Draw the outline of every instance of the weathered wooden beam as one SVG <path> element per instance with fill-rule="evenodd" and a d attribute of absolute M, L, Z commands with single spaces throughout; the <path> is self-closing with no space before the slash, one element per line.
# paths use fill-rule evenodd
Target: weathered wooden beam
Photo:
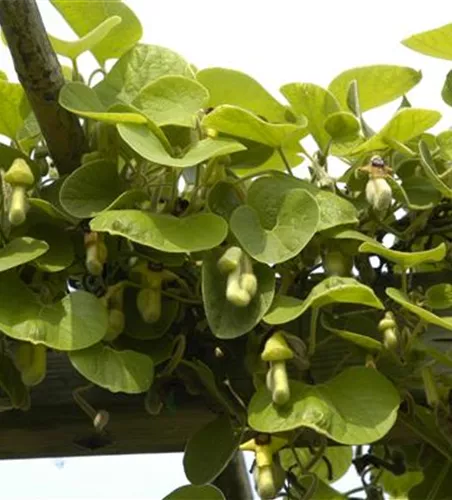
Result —
<path fill-rule="evenodd" d="M 37 119 L 53 160 L 61 174 L 70 173 L 80 165 L 80 159 L 86 148 L 84 134 L 77 117 L 60 106 L 58 102 L 59 91 L 64 84 L 64 79 L 60 65 L 48 38 L 35 0 L 0 0 L 0 24 L 12 55 L 16 71 Z"/>

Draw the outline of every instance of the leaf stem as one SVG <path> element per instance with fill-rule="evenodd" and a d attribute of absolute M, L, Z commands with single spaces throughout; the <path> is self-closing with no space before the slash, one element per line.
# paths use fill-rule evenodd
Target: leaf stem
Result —
<path fill-rule="evenodd" d="M 282 149 L 283 148 L 277 148 L 278 153 L 282 160 L 288 173 L 290 176 L 294 176 L 290 165 Z"/>
<path fill-rule="evenodd" d="M 310 323 L 309 344 L 308 351 L 308 355 L 311 356 L 313 355 L 315 351 L 316 345 L 317 322 L 319 314 L 319 308 L 317 307 L 312 307 Z"/>

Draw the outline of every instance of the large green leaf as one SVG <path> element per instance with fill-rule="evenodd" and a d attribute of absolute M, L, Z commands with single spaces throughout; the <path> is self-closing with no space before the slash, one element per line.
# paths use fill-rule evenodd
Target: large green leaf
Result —
<path fill-rule="evenodd" d="M 95 296 L 85 291 L 79 291 L 71 293 L 55 304 L 42 304 L 38 299 L 15 274 L 9 272 L 0 274 L 0 329 L 7 335 L 18 340 L 28 341 L 35 344 L 42 344 L 58 350 L 67 351 L 86 348 L 94 344 L 104 337 L 107 329 L 107 313 L 105 308 Z"/>
<path fill-rule="evenodd" d="M 170 495 L 165 496 L 163 500 L 226 500 L 222 493 L 219 489 L 212 485 L 204 485 L 200 486 L 194 485 L 186 485 L 178 488 L 169 494 Z"/>
<path fill-rule="evenodd" d="M 117 25 L 121 23 L 122 19 L 118 16 L 111 16 L 80 38 L 74 41 L 68 41 L 59 39 L 48 34 L 49 39 L 55 51 L 59 54 L 74 60 L 79 56 L 85 52 L 93 49 L 97 45 L 101 43 Z"/>
<path fill-rule="evenodd" d="M 37 223 L 30 227 L 28 234 L 35 238 L 41 238 L 49 245 L 49 250 L 44 254 L 36 259 L 34 263 L 39 270 L 51 273 L 62 271 L 71 265 L 74 259 L 74 245 L 69 233 L 61 229 L 61 226 L 45 223 Z"/>
<path fill-rule="evenodd" d="M 254 114 L 240 107 L 229 105 L 223 105 L 216 108 L 209 114 L 203 118 L 202 125 L 207 128 L 210 128 L 222 133 L 250 140 L 276 148 L 281 148 L 287 140 L 296 135 L 301 138 L 304 134 L 305 130 L 306 120 L 297 125 L 291 124 L 274 124 L 266 122 Z"/>
<path fill-rule="evenodd" d="M 202 273 L 202 291 L 207 320 L 210 328 L 215 336 L 221 338 L 234 338 L 242 335 L 252 330 L 259 322 L 270 307 L 274 296 L 275 280 L 274 273 L 268 266 L 258 263 L 253 266 L 253 270 L 257 278 L 258 286 L 257 292 L 247 307 L 238 307 L 229 302 L 226 298 L 226 285 L 227 277 L 219 272 L 217 265 L 218 257 L 214 252 L 204 257 Z"/>
<path fill-rule="evenodd" d="M 361 128 L 360 122 L 352 113 L 341 111 L 330 114 L 325 120 L 324 125 L 325 130 L 333 140 L 345 142 L 355 140 L 359 135 Z"/>
<path fill-rule="evenodd" d="M 49 245 L 44 241 L 35 239 L 28 237 L 20 237 L 12 240 L 7 245 L 0 249 L 0 272 L 8 270 L 34 260 L 46 253 L 49 249 Z"/>
<path fill-rule="evenodd" d="M 405 39 L 400 43 L 413 50 L 429 56 L 448 60 L 452 60 L 452 24 L 448 24 L 440 27 L 413 35 Z"/>
<path fill-rule="evenodd" d="M 424 109 L 410 108 L 403 108 L 398 110 L 388 123 L 376 134 L 360 145 L 352 150 L 351 154 L 365 153 L 388 148 L 388 142 L 392 143 L 397 142 L 404 143 L 418 136 L 435 125 L 441 119 L 441 114 L 437 111 Z"/>
<path fill-rule="evenodd" d="M 77 169 L 65 179 L 61 187 L 59 195 L 61 205 L 71 215 L 78 218 L 88 218 L 93 216 L 109 207 L 113 201 L 119 197 L 124 190 L 124 184 L 118 174 L 117 166 L 113 163 L 106 160 L 98 160 L 87 164 Z"/>
<path fill-rule="evenodd" d="M 208 68 L 198 72 L 195 77 L 210 93 L 209 107 L 216 107 L 225 104 L 232 105 L 247 109 L 257 115 L 265 117 L 269 122 L 282 122 L 287 121 L 287 109 L 262 87 L 258 82 L 248 75 L 236 70 L 221 68 Z"/>
<path fill-rule="evenodd" d="M 220 415 L 203 427 L 200 430 L 190 437 L 186 445 L 183 459 L 184 469 L 187 478 L 192 484 L 199 485 L 205 484 L 211 482 L 222 472 L 229 462 L 238 448 L 241 438 L 241 432 L 237 432 L 233 429 L 231 421 L 228 415 Z"/>
<path fill-rule="evenodd" d="M 249 205 L 243 205 L 237 208 L 233 213 L 230 220 L 230 228 L 244 249 L 257 261 L 272 264 L 283 262 L 297 255 L 313 237 L 317 229 L 319 221 L 319 208 L 314 197 L 305 190 L 299 189 L 294 189 L 286 192 L 276 216 L 276 224 L 272 227 L 264 226 L 260 222 L 266 219 L 265 215 L 260 217 L 261 211 L 265 213 L 266 207 Z"/>
<path fill-rule="evenodd" d="M 108 110 L 106 106 L 101 102 L 95 91 L 86 85 L 80 82 L 67 82 L 60 91 L 59 98 L 60 105 L 73 113 L 86 118 L 90 118 L 95 120 L 113 124 L 120 123 L 136 123 L 140 124 L 147 123 L 147 119 L 139 113 L 135 113 L 131 111 L 127 111 L 121 112 Z"/>
<path fill-rule="evenodd" d="M 200 109 L 206 106 L 209 98 L 209 94 L 205 88 L 194 80 L 178 75 L 162 76 L 144 87 L 132 102 L 132 105 L 138 108 L 142 113 L 159 126 L 174 125 L 195 128 L 197 115 Z"/>
<path fill-rule="evenodd" d="M 346 71 L 337 76 L 329 85 L 329 91 L 334 94 L 344 109 L 347 109 L 347 96 L 349 88 L 351 82 L 355 80 L 358 88 L 360 108 L 362 112 L 382 105 L 392 101 L 404 95 L 422 79 L 422 73 L 411 68 L 392 65 L 373 65 L 355 68 Z"/>
<path fill-rule="evenodd" d="M 424 176 L 412 176 L 410 177 L 405 177 L 400 186 L 393 178 L 388 178 L 387 181 L 392 189 L 395 200 L 406 206 L 411 210 L 427 210 L 435 207 L 441 201 L 441 194 Z"/>
<path fill-rule="evenodd" d="M 452 317 L 440 317 L 425 309 L 419 306 L 414 303 L 400 290 L 390 287 L 386 289 L 386 294 L 393 300 L 409 311 L 421 318 L 424 321 L 444 328 L 448 330 L 452 330 Z"/>
<path fill-rule="evenodd" d="M 379 309 L 384 309 L 383 305 L 371 288 L 364 285 L 352 278 L 338 277 L 330 277 L 325 279 L 313 288 L 304 301 L 293 297 L 282 295 L 277 296 L 270 310 L 263 319 L 267 324 L 279 324 L 286 323 L 300 316 L 310 307 L 321 307 L 335 302 L 360 304 L 360 305 L 372 307 Z"/>
<path fill-rule="evenodd" d="M 30 113 L 30 108 L 23 89 L 21 85 L 16 83 L 12 83 L 5 80 L 0 80 L 0 133 L 10 138 L 15 139 L 17 134 L 23 123 L 25 118 Z"/>
<path fill-rule="evenodd" d="M 306 117 L 308 121 L 307 127 L 309 132 L 316 141 L 320 149 L 324 150 L 331 139 L 330 134 L 325 130 L 324 123 L 327 117 L 331 114 L 339 111 L 340 107 L 335 97 L 328 91 L 319 86 L 308 83 L 293 83 L 284 85 L 281 89 L 281 93 L 286 97 L 295 113 L 298 117 Z"/>
<path fill-rule="evenodd" d="M 189 65 L 181 56 L 169 49 L 154 45 L 138 44 L 121 57 L 101 82 L 95 86 L 95 90 L 104 105 L 108 107 L 116 102 L 131 103 L 144 87 L 154 80 L 166 75 L 178 75 L 192 77 L 192 71 Z"/>
<path fill-rule="evenodd" d="M 445 243 L 441 243 L 435 248 L 429 250 L 414 252 L 403 252 L 390 249 L 375 241 L 373 242 L 365 242 L 360 245 L 359 251 L 363 253 L 372 253 L 383 257 L 391 261 L 396 263 L 405 268 L 409 268 L 414 267 L 423 263 L 432 262 L 439 262 L 443 260 L 446 254 L 447 250 Z"/>
<path fill-rule="evenodd" d="M 92 53 L 102 65 L 107 59 L 119 57 L 138 42 L 142 35 L 142 30 L 141 23 L 131 9 L 120 0 L 98 0 L 94 3 L 90 0 L 79 0 L 75 2 L 71 0 L 51 0 L 51 2 L 69 24 L 74 31 L 79 37 L 83 37 L 113 15 L 121 17 L 121 23 L 110 31 L 108 35 L 104 38 L 92 48 Z"/>
<path fill-rule="evenodd" d="M 180 253 L 200 251 L 217 247 L 225 238 L 228 230 L 226 222 L 219 216 L 209 213 L 200 213 L 181 218 L 170 215 L 148 213 L 138 210 L 114 210 L 101 213 L 92 220 L 90 225 L 92 230 L 122 236 L 137 243 L 170 253 Z"/>
<path fill-rule="evenodd" d="M 208 195 L 208 204 L 209 210 L 216 214 L 221 216 L 227 220 L 229 220 L 234 210 L 242 204 L 243 200 L 240 191 L 233 182 L 225 181 L 219 181 L 213 186 Z"/>
<path fill-rule="evenodd" d="M 271 177 L 262 177 L 253 182 L 248 191 L 247 199 L 247 203 L 254 207 L 262 207 L 259 213 L 263 227 L 270 228 L 276 226 L 279 209 L 287 192 L 293 189 L 302 189 L 307 191 L 315 197 L 320 210 L 320 219 L 317 231 L 323 231 L 339 225 L 353 224 L 358 222 L 356 208 L 348 201 L 329 191 L 325 191 L 318 188 L 309 182 L 294 177 L 284 176 Z"/>
<path fill-rule="evenodd" d="M 149 356 L 129 350 L 119 351 L 115 350 L 107 345 L 97 344 L 86 349 L 76 351 L 69 353 L 69 358 L 75 369 L 87 379 L 97 385 L 113 392 L 122 392 L 132 394 L 141 393 L 147 391 L 152 384 L 154 373 L 154 365 L 152 360 Z"/>
<path fill-rule="evenodd" d="M 289 402 L 284 407 L 273 405 L 271 393 L 265 386 L 260 388 L 251 399 L 248 409 L 248 417 L 249 425 L 258 432 L 270 433 L 288 431 L 301 427 L 309 427 L 339 443 L 351 445 L 368 444 L 382 438 L 394 425 L 400 400 L 398 392 L 391 382 L 375 369 L 360 367 L 352 367 L 343 371 L 334 378 L 324 383 L 313 386 L 296 381 L 290 381 L 291 395 Z"/>
<path fill-rule="evenodd" d="M 207 138 L 200 141 L 193 145 L 183 157 L 179 158 L 175 158 L 169 154 L 162 143 L 152 130 L 147 125 L 131 124 L 118 124 L 118 130 L 121 136 L 128 145 L 142 157 L 154 163 L 169 166 L 182 168 L 191 167 L 214 157 L 231 154 L 235 152 L 242 151 L 246 149 L 242 144 L 234 140 L 227 138 L 216 138 L 218 139 Z"/>

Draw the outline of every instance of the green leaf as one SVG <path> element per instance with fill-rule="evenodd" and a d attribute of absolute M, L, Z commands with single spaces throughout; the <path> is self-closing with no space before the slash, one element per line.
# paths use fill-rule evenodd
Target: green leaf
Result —
<path fill-rule="evenodd" d="M 436 136 L 436 141 L 441 153 L 441 157 L 448 161 L 452 160 L 452 130 L 447 130 L 442 132 Z"/>
<path fill-rule="evenodd" d="M 197 486 L 193 485 L 186 485 L 178 488 L 169 494 L 170 495 L 165 496 L 163 500 L 225 500 L 225 498 L 219 489 L 214 486 L 210 485 Z"/>
<path fill-rule="evenodd" d="M 438 173 L 436 169 L 435 163 L 433 159 L 428 146 L 425 141 L 420 140 L 419 145 L 419 150 L 421 162 L 421 166 L 422 166 L 426 175 L 436 189 L 446 197 L 452 198 L 452 189 L 440 178 Z"/>
<path fill-rule="evenodd" d="M 448 330 L 452 330 L 452 317 L 440 317 L 421 307 L 411 302 L 409 298 L 400 290 L 390 287 L 385 290 L 386 294 L 393 300 L 402 306 L 406 309 L 419 317 L 423 320 L 427 322 L 444 328 Z"/>
<path fill-rule="evenodd" d="M 335 335 L 364 349 L 368 351 L 375 352 L 380 352 L 382 349 L 382 343 L 375 339 L 367 335 L 360 334 L 341 329 L 334 328 L 330 325 L 322 318 L 322 326 L 327 330 Z"/>
<path fill-rule="evenodd" d="M 25 118 L 30 113 L 30 108 L 23 89 L 21 85 L 16 83 L 12 83 L 5 80 L 0 79 L 0 133 L 10 138 L 15 139 L 18 132 L 22 126 Z"/>
<path fill-rule="evenodd" d="M 226 298 L 226 285 L 227 277 L 219 272 L 217 265 L 218 257 L 217 253 L 211 253 L 203 259 L 202 278 L 202 292 L 207 321 L 212 332 L 216 337 L 228 339 L 238 337 L 252 330 L 261 320 L 273 301 L 275 284 L 274 272 L 268 266 L 257 263 L 253 265 L 253 271 L 257 278 L 258 286 L 257 292 L 247 307 L 238 307 L 229 302 Z"/>
<path fill-rule="evenodd" d="M 452 106 L 452 71 L 449 71 L 446 77 L 441 94 L 442 96 L 443 101 L 450 106 Z"/>
<path fill-rule="evenodd" d="M 379 309 L 384 309 L 383 305 L 371 288 L 364 285 L 352 278 L 336 277 L 330 277 L 325 279 L 313 288 L 305 300 L 300 300 L 296 298 L 283 295 L 277 296 L 270 310 L 263 319 L 267 324 L 279 324 L 286 323 L 300 316 L 310 307 L 321 307 L 334 302 L 359 304 L 365 306 L 373 307 Z"/>
<path fill-rule="evenodd" d="M 114 27 L 121 23 L 122 19 L 118 16 L 111 16 L 106 19 L 82 37 L 74 41 L 66 41 L 52 36 L 48 34 L 49 39 L 56 53 L 74 60 L 83 53 L 92 49 L 107 37 Z"/>
<path fill-rule="evenodd" d="M 349 469 L 352 464 L 353 452 L 352 447 L 346 446 L 329 446 L 322 455 L 326 460 L 322 459 L 317 461 L 309 471 L 313 473 L 321 480 L 330 483 L 339 480 Z M 279 452 L 282 467 L 286 470 L 290 470 L 296 474 L 297 478 L 301 479 L 303 473 L 300 469 L 291 449 L 284 449 Z M 301 463 L 305 466 L 313 459 L 313 452 L 307 448 L 295 448 L 296 455 Z M 326 463 L 327 459 L 331 467 L 331 471 Z"/>
<path fill-rule="evenodd" d="M 138 108 L 142 113 L 159 126 L 173 125 L 194 128 L 196 124 L 197 112 L 206 106 L 209 98 L 209 94 L 203 86 L 194 80 L 178 75 L 161 77 L 144 87 L 132 102 L 132 105 Z"/>
<path fill-rule="evenodd" d="M 205 484 L 211 482 L 222 472 L 229 462 L 238 448 L 241 438 L 241 432 L 234 431 L 231 421 L 228 415 L 220 415 L 205 426 L 189 438 L 185 448 L 183 461 L 184 469 L 187 478 L 192 484 L 199 485 Z"/>
<path fill-rule="evenodd" d="M 325 119 L 324 126 L 325 131 L 330 135 L 333 140 L 338 141 L 345 141 L 354 140 L 359 135 L 361 128 L 360 122 L 352 113 L 340 111 L 331 114 Z"/>
<path fill-rule="evenodd" d="M 138 44 L 122 56 L 115 64 L 104 79 L 94 89 L 106 108 L 117 102 L 130 104 L 141 91 L 145 87 L 151 82 L 163 76 L 170 75 L 181 75 L 189 78 L 193 76 L 190 66 L 181 56 L 169 49 L 154 45 Z"/>
<path fill-rule="evenodd" d="M 301 427 L 308 427 L 339 443 L 351 445 L 369 444 L 383 437 L 395 424 L 400 398 L 398 392 L 391 382 L 375 369 L 362 367 L 352 367 L 346 369 L 334 378 L 324 383 L 313 386 L 296 381 L 290 381 L 291 398 L 284 407 L 273 405 L 271 393 L 265 386 L 260 388 L 251 399 L 248 409 L 248 423 L 255 431 L 269 433 L 289 431 Z"/>
<path fill-rule="evenodd" d="M 452 307 L 452 284 L 446 283 L 442 283 L 431 286 L 427 289 L 425 295 L 426 300 L 426 304 L 433 309 L 447 309 Z"/>
<path fill-rule="evenodd" d="M 424 109 L 410 108 L 404 108 L 397 111 L 391 119 L 379 132 L 350 152 L 354 155 L 388 148 L 388 140 L 393 141 L 397 141 L 401 143 L 405 143 L 421 134 L 435 125 L 441 119 L 441 114 L 437 111 Z"/>
<path fill-rule="evenodd" d="M 135 288 L 126 288 L 124 295 L 124 310 L 126 321 L 124 330 L 126 335 L 134 339 L 147 340 L 161 338 L 169 329 L 175 320 L 179 311 L 179 304 L 176 300 L 172 300 L 166 297 L 162 297 L 162 307 L 160 319 L 154 323 L 148 323 L 144 322 L 138 310 L 136 303 L 136 298 L 139 291 Z"/>
<path fill-rule="evenodd" d="M 138 42 L 142 35 L 142 30 L 141 23 L 131 9 L 120 0 L 98 0 L 94 3 L 90 0 L 79 0 L 75 2 L 71 0 L 51 0 L 52 4 L 60 13 L 79 37 L 83 37 L 110 17 L 118 15 L 121 19 L 121 23 L 113 28 L 103 39 L 92 48 L 92 52 L 100 64 L 103 65 L 107 59 L 119 57 Z"/>
<path fill-rule="evenodd" d="M 61 187 L 59 195 L 62 207 L 71 215 L 78 218 L 90 218 L 108 208 L 114 200 L 118 198 L 123 192 L 125 186 L 118 174 L 117 166 L 113 163 L 106 160 L 97 160 L 84 165 L 77 169 L 65 179 Z"/>
<path fill-rule="evenodd" d="M 441 193 L 429 182 L 422 176 L 411 176 L 403 179 L 401 186 L 393 178 L 388 178 L 387 181 L 390 185 L 395 199 L 406 206 L 411 210 L 427 210 L 435 207 L 441 201 Z"/>
<path fill-rule="evenodd" d="M 452 24 L 448 24 L 437 28 L 416 34 L 400 42 L 407 47 L 413 50 L 429 56 L 448 60 L 452 60 Z"/>
<path fill-rule="evenodd" d="M 0 249 L 0 272 L 2 272 L 32 261 L 44 254 L 49 250 L 49 245 L 44 241 L 31 238 L 27 236 L 28 237 L 22 237 L 16 238 L 9 242 L 7 245 Z"/>
<path fill-rule="evenodd" d="M 112 392 L 122 392 L 130 394 L 135 394 L 144 392 L 148 390 L 152 383 L 154 375 L 154 365 L 152 360 L 149 356 L 129 350 L 119 351 L 115 350 L 107 345 L 97 344 L 86 349 L 76 351 L 69 353 L 69 359 L 74 368 L 89 381 Z"/>
<path fill-rule="evenodd" d="M 261 119 L 252 113 L 236 106 L 227 105 L 223 105 L 216 108 L 209 114 L 203 118 L 202 123 L 203 127 L 213 129 L 222 133 L 250 140 L 276 148 L 281 148 L 287 140 L 298 134 L 300 138 L 304 135 L 305 123 L 299 125 L 289 124 L 271 124 Z"/>
<path fill-rule="evenodd" d="M 51 348 L 63 351 L 67 351 L 86 348 L 94 344 L 103 338 L 107 329 L 107 313 L 105 308 L 95 296 L 85 291 L 79 291 L 68 294 L 58 302 L 51 304 L 42 304 L 39 300 L 16 275 L 9 273 L 0 273 L 0 329 L 8 336 L 18 340 L 28 341 L 34 344 L 43 344 Z"/>
<path fill-rule="evenodd" d="M 159 139 L 149 127 L 145 125 L 127 124 L 118 124 L 118 130 L 120 135 L 129 146 L 142 157 L 154 163 L 162 165 L 182 168 L 191 167 L 214 157 L 231 154 L 238 151 L 242 151 L 247 148 L 238 142 L 227 138 L 219 138 L 215 139 L 209 138 L 204 139 L 194 144 L 182 158 L 176 158 L 168 154 L 164 146 Z"/>
<path fill-rule="evenodd" d="M 319 86 L 308 83 L 294 83 L 285 85 L 281 88 L 281 92 L 289 102 L 293 110 L 298 117 L 308 119 L 307 129 L 316 141 L 320 149 L 324 151 L 330 140 L 330 134 L 325 130 L 324 123 L 329 115 L 340 110 L 339 104 L 334 96 L 328 91 Z"/>
<path fill-rule="evenodd" d="M 448 500 L 452 486 L 451 482 L 452 468 L 451 462 L 438 454 L 432 454 L 423 469 L 424 470 L 418 474 L 423 475 L 423 480 L 414 486 L 410 491 L 408 498 L 414 500 L 418 499 L 433 500 Z M 422 479 L 419 475 L 416 479 Z"/>
<path fill-rule="evenodd" d="M 278 212 L 288 191 L 295 189 L 301 189 L 305 190 L 314 196 L 320 209 L 320 221 L 316 231 L 323 231 L 339 225 L 353 224 L 358 222 L 356 208 L 348 201 L 331 192 L 319 189 L 310 182 L 285 175 L 283 176 L 262 177 L 253 182 L 248 190 L 247 203 L 254 207 L 266 207 L 260 210 L 260 216 L 262 225 L 267 228 L 276 226 Z"/>
<path fill-rule="evenodd" d="M 147 123 L 148 120 L 142 114 L 131 112 L 117 112 L 109 111 L 100 100 L 95 91 L 86 85 L 80 82 L 67 82 L 60 91 L 59 98 L 60 105 L 69 111 L 80 116 L 107 123 L 115 124 L 118 123 L 131 123 L 140 124 Z"/>
<path fill-rule="evenodd" d="M 20 371 L 19 371 L 11 358 L 5 353 L 0 353 L 0 386 L 2 394 L 0 398 L 0 409 L 5 404 L 6 407 L 10 406 L 14 409 L 29 410 L 30 406 L 30 395 L 28 389 L 23 383 Z M 8 397 L 9 401 L 4 403 L 4 394 Z"/>
<path fill-rule="evenodd" d="M 221 217 L 210 213 L 199 213 L 181 218 L 170 215 L 148 213 L 138 210 L 114 210 L 101 213 L 94 218 L 90 224 L 92 230 L 121 236 L 140 244 L 151 247 L 164 252 L 175 253 L 193 252 L 211 249 L 219 245 L 226 237 L 228 229 L 227 224 Z"/>
<path fill-rule="evenodd" d="M 61 229 L 61 226 L 43 223 L 40 223 L 32 225 L 28 232 L 29 236 L 42 238 L 49 245 L 49 250 L 44 254 L 36 259 L 34 263 L 39 270 L 51 273 L 62 271 L 71 265 L 74 260 L 74 248 L 72 240 L 68 232 Z"/>
<path fill-rule="evenodd" d="M 266 220 L 265 213 L 266 207 L 248 204 L 238 207 L 233 213 L 230 220 L 230 229 L 248 254 L 252 256 L 255 260 L 269 264 L 284 262 L 297 255 L 313 237 L 317 229 L 319 221 L 319 208 L 314 197 L 305 190 L 299 189 L 294 189 L 286 192 L 277 210 L 275 226 L 265 226 L 260 222 Z"/>
<path fill-rule="evenodd" d="M 283 122 L 287 121 L 287 112 L 286 108 L 261 86 L 258 82 L 248 75 L 239 71 L 230 69 L 216 67 L 214 68 L 207 68 L 196 73 L 196 79 L 209 91 L 210 97 L 208 106 L 215 107 L 226 104 L 232 105 L 247 109 L 257 115 L 265 117 L 269 122 Z"/>
<path fill-rule="evenodd" d="M 445 243 L 441 243 L 436 247 L 430 250 L 415 252 L 403 252 L 390 249 L 375 241 L 373 242 L 365 242 L 360 245 L 359 252 L 364 253 L 372 253 L 383 257 L 398 264 L 402 267 L 409 268 L 428 262 L 439 262 L 443 260 L 446 254 L 447 249 Z"/>
<path fill-rule="evenodd" d="M 359 95 L 359 102 L 362 113 L 363 112 L 390 102 L 404 95 L 412 88 L 419 83 L 422 77 L 422 72 L 406 67 L 391 65 L 374 65 L 355 68 L 346 71 L 337 76 L 329 85 L 329 91 L 334 94 L 343 108 L 347 110 L 347 95 L 350 83 L 356 79 Z"/>
<path fill-rule="evenodd" d="M 234 210 L 242 204 L 242 200 L 239 191 L 235 186 L 233 182 L 228 181 L 220 181 L 215 184 L 209 192 L 207 201 L 208 203 L 209 210 L 227 220 L 229 220 Z"/>

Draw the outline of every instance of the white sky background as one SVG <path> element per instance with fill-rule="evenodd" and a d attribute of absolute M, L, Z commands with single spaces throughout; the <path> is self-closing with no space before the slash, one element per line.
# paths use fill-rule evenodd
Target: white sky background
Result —
<path fill-rule="evenodd" d="M 140 18 L 144 28 L 144 42 L 166 46 L 178 52 L 199 68 L 218 66 L 241 70 L 251 75 L 278 97 L 278 88 L 288 82 L 308 82 L 326 86 L 339 73 L 352 67 L 373 64 L 398 64 L 422 70 L 425 78 L 408 96 L 414 106 L 441 110 L 444 116 L 438 130 L 452 126 L 452 110 L 442 102 L 440 93 L 446 75 L 452 65 L 448 62 L 425 57 L 402 46 L 399 42 L 410 35 L 452 22 L 452 11 L 448 19 L 444 0 L 373 0 L 309 0 L 226 0 L 219 2 L 208 0 L 128 0 L 129 4 Z M 53 460 L 17 461 L 0 461 L 1 497 L 9 500 L 22 499 L 138 499 L 159 500 L 173 489 L 185 483 L 180 455 L 151 455 L 64 460 L 64 464 Z M 72 39 L 71 32 L 47 0 L 39 0 L 38 4 L 50 33 L 61 38 Z M 366 114 L 371 126 L 378 129 L 386 122 L 397 105 L 392 104 Z M 6 47 L 0 47 L 0 69 L 7 72 L 11 80 L 17 80 Z M 79 61 L 81 70 L 94 68 L 93 58 L 83 56 Z M 342 488 L 351 488 L 357 483 L 349 476 L 342 482 Z"/>

